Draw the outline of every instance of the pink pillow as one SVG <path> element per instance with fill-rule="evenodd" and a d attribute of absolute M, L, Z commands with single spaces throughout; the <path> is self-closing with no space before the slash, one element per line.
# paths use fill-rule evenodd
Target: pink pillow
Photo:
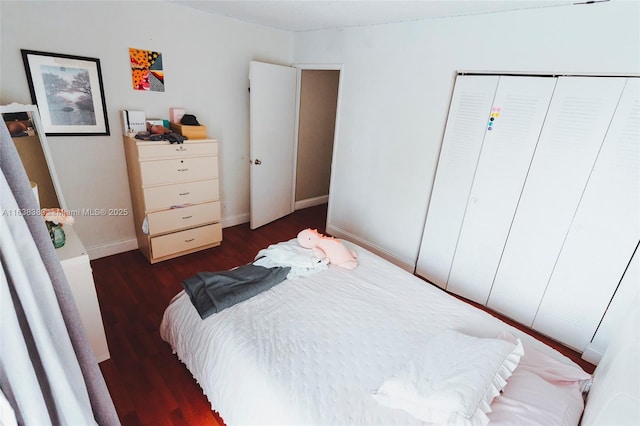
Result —
<path fill-rule="evenodd" d="M 544 424 L 577 426 L 584 408 L 583 389 L 591 382 L 591 375 L 576 366 L 567 365 L 555 359 L 524 344 L 524 354 L 509 380 L 502 394 L 494 399 L 491 405 L 491 411 L 488 415 L 491 424 L 506 426 L 516 424 L 523 426 Z M 513 343 L 517 340 L 515 336 L 505 332 L 497 337 Z"/>

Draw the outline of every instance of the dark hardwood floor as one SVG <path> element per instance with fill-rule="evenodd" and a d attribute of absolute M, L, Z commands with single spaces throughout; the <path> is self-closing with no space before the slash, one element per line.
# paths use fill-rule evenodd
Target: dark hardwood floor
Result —
<path fill-rule="evenodd" d="M 221 246 L 152 265 L 136 250 L 91 261 L 99 301 L 111 357 L 100 366 L 123 426 L 134 425 L 224 425 L 223 420 L 211 408 L 201 389 L 183 364 L 172 354 L 170 346 L 159 337 L 159 326 L 163 313 L 173 296 L 182 290 L 181 281 L 199 272 L 226 270 L 252 261 L 259 250 L 271 244 L 294 238 L 300 230 L 309 227 L 325 234 L 326 204 L 297 211 L 286 217 L 253 231 L 245 224 L 224 229 Z M 552 345 L 591 371 L 594 367 L 581 361 L 578 354 L 552 341 L 545 339 Z"/>
<path fill-rule="evenodd" d="M 209 403 L 199 386 L 185 367 L 172 353 L 170 346 L 160 338 L 159 327 L 163 313 L 172 298 L 182 290 L 181 281 L 199 272 L 227 270 L 252 261 L 259 250 L 271 244 L 294 238 L 300 230 L 311 227 L 325 234 L 326 204 L 297 211 L 287 217 L 252 231 L 247 223 L 223 229 L 223 241 L 221 246 L 151 265 L 138 250 L 123 253 L 91 261 L 99 301 L 111 358 L 99 364 L 123 426 L 134 425 L 224 425 L 222 419 L 212 411 Z"/>

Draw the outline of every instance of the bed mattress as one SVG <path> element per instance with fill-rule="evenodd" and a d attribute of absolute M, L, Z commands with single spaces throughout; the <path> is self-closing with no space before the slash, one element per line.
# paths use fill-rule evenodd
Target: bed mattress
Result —
<path fill-rule="evenodd" d="M 475 337 L 494 337 L 505 331 L 520 338 L 525 346 L 533 348 L 569 366 L 579 368 L 560 353 L 490 315 L 459 300 L 366 250 L 346 242 L 358 254 L 359 266 L 352 271 L 330 265 L 328 269 L 309 276 L 285 281 L 254 297 L 202 320 L 184 292 L 178 294 L 166 309 L 160 328 L 161 334 L 198 382 L 211 403 L 228 425 L 253 424 L 331 424 L 418 425 L 424 423 L 404 411 L 383 406 L 371 396 L 387 378 L 392 376 L 416 354 L 426 350 L 431 336 L 446 330 L 455 330 Z"/>

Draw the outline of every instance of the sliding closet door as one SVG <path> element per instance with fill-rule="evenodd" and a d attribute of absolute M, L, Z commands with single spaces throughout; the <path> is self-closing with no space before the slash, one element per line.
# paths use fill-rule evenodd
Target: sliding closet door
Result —
<path fill-rule="evenodd" d="M 433 188 L 419 255 L 416 266 L 416 272 L 442 288 L 446 285 L 476 166 L 480 152 L 498 81 L 498 76 L 457 76 L 438 164 L 438 169 Z"/>
<path fill-rule="evenodd" d="M 501 76 L 499 82 L 490 118 L 485 118 L 486 132 L 456 249 L 447 286 L 447 290 L 482 304 L 486 304 L 509 230 L 550 102 L 557 79 L 550 77 L 519 77 Z"/>
<path fill-rule="evenodd" d="M 591 340 L 600 320 L 604 314 L 615 290 L 623 276 L 640 237 L 640 83 L 638 78 L 629 78 L 601 149 L 557 261 L 540 307 L 533 323 L 533 328 L 558 339 L 582 352 Z M 579 303 L 572 302 L 579 295 Z"/>
<path fill-rule="evenodd" d="M 531 325 L 533 321 L 548 284 L 577 208 L 627 79 L 623 78 L 576 77 L 560 77 L 558 81 L 509 235 L 488 302 L 488 306 L 513 318 L 526 325 Z M 571 309 L 571 305 L 582 303 L 579 290 L 563 300 L 562 310 Z"/>

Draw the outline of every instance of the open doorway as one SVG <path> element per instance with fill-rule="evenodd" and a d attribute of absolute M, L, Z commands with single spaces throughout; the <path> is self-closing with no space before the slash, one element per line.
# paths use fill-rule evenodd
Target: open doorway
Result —
<path fill-rule="evenodd" d="M 250 228 L 254 229 L 289 214 L 295 210 L 321 205 L 328 206 L 334 141 L 339 113 L 341 66 L 323 65 L 307 65 L 291 67 L 250 61 Z"/>
<path fill-rule="evenodd" d="M 296 169 L 295 176 L 295 210 L 328 203 L 330 178 L 336 125 L 340 77 L 340 69 L 336 68 L 328 69 L 311 68 L 300 68 L 299 86 L 300 88 L 299 101 L 298 133 Z"/>

